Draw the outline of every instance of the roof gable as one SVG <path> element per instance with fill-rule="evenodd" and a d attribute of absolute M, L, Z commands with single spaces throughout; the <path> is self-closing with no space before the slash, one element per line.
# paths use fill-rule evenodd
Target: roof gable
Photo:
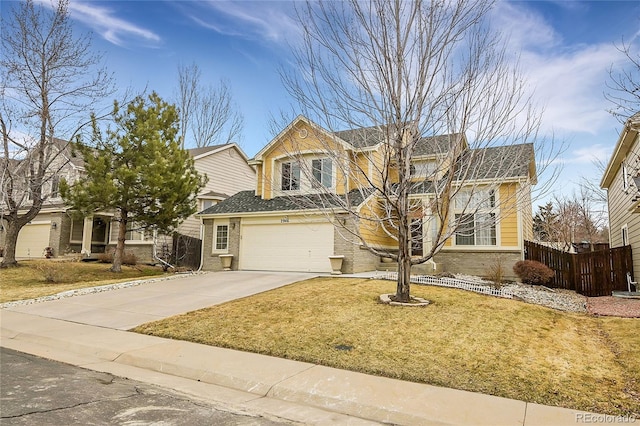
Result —
<path fill-rule="evenodd" d="M 639 111 L 627 120 L 617 142 L 610 160 L 606 168 L 600 184 L 602 188 L 608 189 L 612 183 L 625 158 L 632 149 L 637 137 L 640 132 L 640 113 Z"/>
<path fill-rule="evenodd" d="M 191 148 L 186 150 L 192 158 L 196 160 L 230 149 L 234 149 L 240 154 L 244 161 L 248 161 L 248 157 L 239 146 L 235 143 L 228 143 L 222 144 L 198 148 Z"/>
<path fill-rule="evenodd" d="M 262 161 L 263 157 L 273 148 L 277 145 L 281 143 L 286 134 L 295 129 L 301 124 L 305 124 L 309 126 L 321 136 L 323 136 L 344 146 L 345 149 L 350 149 L 353 147 L 335 134 L 329 132 L 306 117 L 302 115 L 298 115 L 294 120 L 277 135 L 264 147 L 256 154 L 253 160 L 256 161 Z"/>

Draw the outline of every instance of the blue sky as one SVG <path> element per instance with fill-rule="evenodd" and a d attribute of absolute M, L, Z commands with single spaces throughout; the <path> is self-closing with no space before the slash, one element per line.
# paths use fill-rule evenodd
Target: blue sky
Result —
<path fill-rule="evenodd" d="M 294 3 L 286 1 L 234 2 L 210 1 L 101 1 L 71 0 L 70 12 L 79 32 L 94 32 L 93 48 L 105 53 L 107 67 L 114 73 L 120 87 L 130 87 L 135 91 L 154 90 L 170 101 L 175 94 L 178 64 L 197 63 L 202 70 L 204 82 L 216 84 L 221 78 L 229 80 L 236 103 L 245 118 L 245 127 L 240 145 L 250 158 L 271 139 L 270 117 L 279 115 L 280 110 L 291 111 L 291 104 L 279 77 L 278 68 L 290 64 L 289 43 L 296 43 L 298 29 L 292 18 Z M 621 67 L 624 59 L 614 46 L 623 40 L 634 43 L 636 53 L 640 42 L 640 1 L 501 1 L 493 12 L 492 21 L 509 34 L 509 48 L 521 54 L 521 61 L 538 102 L 545 107 L 543 131 L 567 142 L 566 149 L 557 161 L 564 166 L 556 187 L 558 191 L 568 193 L 582 176 L 599 181 L 599 173 L 592 164 L 594 157 L 607 161 L 615 145 L 621 125 L 605 111 L 609 106 L 603 95 L 610 65 Z M 10 2 L 3 0 L 2 15 L 6 13 Z"/>

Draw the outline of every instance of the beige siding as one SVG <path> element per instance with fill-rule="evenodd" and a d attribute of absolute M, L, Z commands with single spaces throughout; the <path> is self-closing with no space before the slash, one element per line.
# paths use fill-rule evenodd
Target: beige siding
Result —
<path fill-rule="evenodd" d="M 634 203 L 632 200 L 637 191 L 632 181 L 626 194 L 623 188 L 623 177 L 622 168 L 619 168 L 608 190 L 608 200 L 610 231 L 610 243 L 612 248 L 622 246 L 622 227 L 626 224 L 628 228 L 628 235 L 633 254 L 633 266 L 636 279 L 640 274 L 640 213 L 632 213 L 630 210 Z M 639 139 L 637 136 L 633 145 L 626 158 L 632 161 L 640 157 L 640 146 Z"/>
<path fill-rule="evenodd" d="M 522 227 L 523 239 L 531 241 L 533 240 L 533 216 L 531 194 L 531 185 L 528 183 L 524 183 L 520 188 L 520 192 L 518 197 L 519 205 L 522 221 Z"/>
<path fill-rule="evenodd" d="M 256 183 L 256 175 L 254 170 L 234 148 L 230 148 L 219 152 L 200 158 L 195 161 L 195 166 L 198 172 L 207 176 L 209 180 L 204 188 L 199 192 L 202 194 L 212 191 L 225 194 L 230 196 L 244 190 L 254 190 Z M 192 215 L 178 227 L 178 232 L 196 238 L 200 238 L 200 221 Z"/>

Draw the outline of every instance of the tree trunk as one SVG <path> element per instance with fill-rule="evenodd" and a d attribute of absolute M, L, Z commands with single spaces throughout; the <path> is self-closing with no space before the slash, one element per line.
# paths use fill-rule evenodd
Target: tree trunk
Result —
<path fill-rule="evenodd" d="M 124 255 L 125 243 L 127 229 L 127 211 L 121 212 L 121 217 L 119 225 L 118 232 L 117 242 L 112 265 L 109 271 L 116 272 L 121 272 L 122 260 Z"/>
<path fill-rule="evenodd" d="M 11 220 L 13 221 L 8 221 L 6 230 L 4 250 L 3 259 L 2 263 L 0 264 L 0 268 L 17 267 L 17 262 L 15 254 L 18 234 L 21 228 L 15 220 Z"/>
<path fill-rule="evenodd" d="M 398 256 L 398 274 L 396 295 L 395 300 L 399 302 L 406 303 L 410 302 L 410 282 L 411 260 L 409 234 L 407 227 L 401 226 L 399 227 L 398 244 L 399 249 Z"/>

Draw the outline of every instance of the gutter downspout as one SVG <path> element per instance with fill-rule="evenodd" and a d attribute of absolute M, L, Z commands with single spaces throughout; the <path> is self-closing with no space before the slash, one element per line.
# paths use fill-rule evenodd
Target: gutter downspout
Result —
<path fill-rule="evenodd" d="M 200 264 L 196 272 L 201 272 L 203 267 L 204 259 L 204 227 L 203 218 L 199 216 L 200 222 L 200 238 L 202 243 L 201 244 L 201 249 Z"/>

